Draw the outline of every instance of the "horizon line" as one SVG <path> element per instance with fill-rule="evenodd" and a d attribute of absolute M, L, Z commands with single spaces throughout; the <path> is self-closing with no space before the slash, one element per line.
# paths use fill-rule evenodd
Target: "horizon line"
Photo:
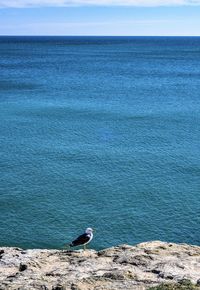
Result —
<path fill-rule="evenodd" d="M 10 34 L 0 34 L 0 37 L 200 37 L 200 35 L 63 35 L 35 35 L 37 34 L 31 35 L 27 35 L 19 34 L 14 35 Z"/>

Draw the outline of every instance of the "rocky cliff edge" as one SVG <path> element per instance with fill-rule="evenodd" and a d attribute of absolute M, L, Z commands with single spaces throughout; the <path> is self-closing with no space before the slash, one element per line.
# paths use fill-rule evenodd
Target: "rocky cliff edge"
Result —
<path fill-rule="evenodd" d="M 0 290 L 32 290 L 36 289 L 45 290 L 107 290 L 130 289 L 143 290 L 164 283 L 170 283 L 179 282 L 186 278 L 197 285 L 200 285 L 200 247 L 183 244 L 178 244 L 155 241 L 140 244 L 135 246 L 123 245 L 103 250 L 98 252 L 94 250 L 80 250 L 76 251 L 56 250 L 24 250 L 17 248 L 0 248 Z"/>

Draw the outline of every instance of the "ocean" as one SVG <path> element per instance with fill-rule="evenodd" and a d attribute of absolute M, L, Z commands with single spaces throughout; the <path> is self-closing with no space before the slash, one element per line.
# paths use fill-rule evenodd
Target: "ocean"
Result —
<path fill-rule="evenodd" d="M 93 227 L 97 230 L 89 247 L 99 249 L 121 244 L 132 244 L 152 240 L 200 244 L 200 38 L 195 37 L 10 37 L 0 37 L 0 151 L 1 157 L 0 192 L 0 246 L 16 246 L 26 248 L 60 248 L 83 232 L 88 227 Z"/>

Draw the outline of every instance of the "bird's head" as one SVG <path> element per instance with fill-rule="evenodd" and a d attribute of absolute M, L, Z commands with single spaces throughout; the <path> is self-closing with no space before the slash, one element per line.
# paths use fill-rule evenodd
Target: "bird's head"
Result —
<path fill-rule="evenodd" d="M 85 232 L 86 234 L 90 234 L 93 233 L 93 229 L 91 228 L 87 228 Z"/>

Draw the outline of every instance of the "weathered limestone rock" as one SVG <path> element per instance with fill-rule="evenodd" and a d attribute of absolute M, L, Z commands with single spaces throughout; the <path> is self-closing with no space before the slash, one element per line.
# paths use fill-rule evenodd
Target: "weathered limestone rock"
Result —
<path fill-rule="evenodd" d="M 134 246 L 124 245 L 107 249 L 99 252 L 92 250 L 83 251 L 39 250 L 24 250 L 17 248 L 0 248 L 0 290 L 32 290 L 36 289 L 45 290 L 116 290 L 120 289 L 143 290 L 158 284 L 178 282 L 184 279 L 188 279 L 196 284 L 200 284 L 200 247 L 181 244 L 166 243 L 157 241 L 144 243 Z"/>

